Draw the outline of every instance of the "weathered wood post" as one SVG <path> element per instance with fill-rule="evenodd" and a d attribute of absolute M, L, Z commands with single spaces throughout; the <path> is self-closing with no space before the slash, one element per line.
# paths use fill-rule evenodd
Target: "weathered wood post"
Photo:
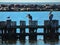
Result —
<path fill-rule="evenodd" d="M 6 23 L 6 27 L 7 39 L 12 40 L 12 39 L 16 40 L 16 21 L 7 20 Z"/>
<path fill-rule="evenodd" d="M 5 21 L 1 21 L 1 25 L 2 35 L 2 40 L 5 40 L 6 36 L 6 25 Z"/>
<path fill-rule="evenodd" d="M 29 38 L 30 42 L 32 40 L 37 40 L 37 24 L 38 26 L 37 21 L 29 21 Z"/>
<path fill-rule="evenodd" d="M 5 29 L 5 25 L 6 27 L 5 21 L 0 21 L 0 39 L 2 39 L 2 43 L 3 43 L 3 39 L 4 41 L 6 36 L 4 31 Z"/>
<path fill-rule="evenodd" d="M 26 34 L 25 30 L 26 22 L 21 20 L 20 23 L 20 28 L 21 26 L 20 31 L 20 39 L 21 41 L 25 41 L 25 32 Z"/>
<path fill-rule="evenodd" d="M 11 39 L 12 38 L 11 35 L 12 34 L 11 27 L 11 20 L 6 20 L 6 39 Z"/>
<path fill-rule="evenodd" d="M 0 21 L 0 39 L 4 38 L 2 37 L 3 35 L 3 26 L 2 22 L 4 21 Z"/>
<path fill-rule="evenodd" d="M 12 39 L 16 40 L 17 39 L 16 28 L 16 21 L 11 21 L 11 35 Z"/>
<path fill-rule="evenodd" d="M 44 23 L 44 41 L 49 40 L 50 40 L 54 41 L 59 39 L 58 32 L 58 20 L 54 20 L 50 21 L 49 20 L 45 20 Z"/>

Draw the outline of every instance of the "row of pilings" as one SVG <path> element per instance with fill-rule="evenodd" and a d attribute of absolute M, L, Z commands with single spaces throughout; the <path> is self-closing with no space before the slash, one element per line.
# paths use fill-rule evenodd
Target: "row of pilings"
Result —
<path fill-rule="evenodd" d="M 31 41 L 36 40 L 37 40 L 37 35 L 43 35 L 44 41 L 49 40 L 55 40 L 53 41 L 58 40 L 59 40 L 58 29 L 59 24 L 58 20 L 51 20 L 53 21 L 45 20 L 44 22 L 44 26 L 40 25 L 42 26 L 39 26 L 37 21 L 33 20 L 34 21 L 29 21 L 29 25 L 27 26 L 25 21 L 20 21 L 20 25 L 18 26 L 16 25 L 16 21 L 7 20 L 5 21 L 0 21 L 0 39 L 5 40 L 17 40 L 17 39 L 21 40 L 25 40 L 26 36 L 29 36 L 29 40 L 33 40 Z M 44 32 L 43 30 L 43 33 L 39 33 L 37 32 L 38 28 L 43 28 Z M 16 29 L 19 28 L 20 29 L 20 33 L 16 33 Z M 29 33 L 26 33 L 26 28 L 30 29 L 29 30 Z"/>

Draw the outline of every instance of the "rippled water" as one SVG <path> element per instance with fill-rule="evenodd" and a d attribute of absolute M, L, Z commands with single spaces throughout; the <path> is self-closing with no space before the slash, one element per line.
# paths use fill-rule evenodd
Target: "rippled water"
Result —
<path fill-rule="evenodd" d="M 57 42 L 48 42 L 47 40 L 46 44 L 43 40 L 31 41 L 31 42 L 28 40 L 25 41 L 25 42 L 17 40 L 18 41 L 2 41 L 4 42 L 0 41 L 0 45 L 60 45 L 60 40 Z"/>

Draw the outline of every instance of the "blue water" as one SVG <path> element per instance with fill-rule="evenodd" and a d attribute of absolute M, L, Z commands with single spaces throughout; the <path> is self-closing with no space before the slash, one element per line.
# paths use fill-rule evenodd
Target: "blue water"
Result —
<path fill-rule="evenodd" d="M 29 19 L 25 16 L 27 16 L 27 14 L 31 14 L 33 18 L 33 20 L 37 20 L 38 21 L 38 25 L 44 25 L 44 20 L 49 20 L 48 15 L 49 17 L 49 11 L 41 11 L 35 12 L 29 11 L 31 12 L 0 12 L 0 21 L 6 21 L 8 16 L 10 16 L 10 17 L 12 21 L 16 21 L 18 26 L 19 24 L 20 26 L 20 20 L 22 20 L 26 21 L 26 25 L 30 24 L 29 23 Z M 53 20 L 59 20 L 59 26 L 60 24 L 60 11 L 53 11 L 52 14 L 54 15 Z M 39 27 L 37 31 L 39 33 L 43 33 L 43 29 L 39 29 Z M 43 36 L 38 36 L 38 39 L 43 39 Z M 16 32 L 19 33 L 20 32 L 18 28 Z M 27 28 L 26 30 L 27 34 L 29 32 Z M 60 30 L 58 31 L 59 33 L 60 31 Z M 28 38 L 27 37 L 27 39 L 28 39 Z"/>
<path fill-rule="evenodd" d="M 44 41 L 43 40 L 39 40 L 37 42 L 29 42 L 27 39 L 25 43 L 24 42 L 21 42 L 18 40 L 16 41 L 16 43 L 15 43 L 13 41 L 12 42 L 9 42 L 8 41 L 3 43 L 3 44 L 1 42 L 0 45 L 60 45 L 60 41 L 57 43 L 57 42 L 48 42 L 48 43 L 44 43 Z M 12 42 L 13 42 L 13 43 Z"/>
<path fill-rule="evenodd" d="M 44 20 L 49 20 L 48 16 L 49 16 L 49 12 L 46 11 L 38 11 L 38 12 L 33 12 L 31 11 L 31 12 L 0 12 L 0 21 L 4 21 L 7 20 L 7 17 L 10 16 L 10 17 L 12 21 L 16 21 L 18 26 L 20 22 L 18 21 L 23 20 L 26 21 L 26 23 L 28 25 L 28 18 L 26 16 L 27 16 L 27 14 L 31 14 L 33 18 L 33 20 L 37 20 L 38 21 L 38 25 L 44 25 Z M 59 20 L 59 23 L 60 23 L 60 19 L 59 18 L 60 18 L 60 11 L 53 11 L 52 14 L 55 16 L 52 18 L 56 20 Z M 60 24 L 59 25 L 60 25 Z"/>

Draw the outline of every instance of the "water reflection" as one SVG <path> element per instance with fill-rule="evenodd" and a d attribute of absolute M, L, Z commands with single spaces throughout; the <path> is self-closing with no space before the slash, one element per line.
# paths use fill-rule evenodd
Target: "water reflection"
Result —
<path fill-rule="evenodd" d="M 19 39 L 17 40 L 8 40 L 4 41 L 0 40 L 0 45 L 60 45 L 60 42 L 59 44 L 60 41 L 57 42 L 51 41 L 52 42 L 47 41 L 46 44 L 43 40 L 31 41 L 27 40 L 23 41 L 24 40 L 20 41 Z"/>

